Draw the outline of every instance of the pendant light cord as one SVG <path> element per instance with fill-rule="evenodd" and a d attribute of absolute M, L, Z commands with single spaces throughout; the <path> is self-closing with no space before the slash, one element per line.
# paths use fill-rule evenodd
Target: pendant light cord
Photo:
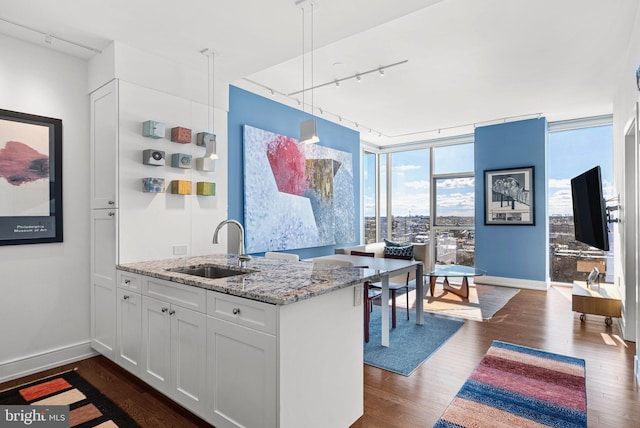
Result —
<path fill-rule="evenodd" d="M 304 8 L 301 8 L 302 18 L 302 98 L 303 116 L 305 112 L 305 13 Z"/>

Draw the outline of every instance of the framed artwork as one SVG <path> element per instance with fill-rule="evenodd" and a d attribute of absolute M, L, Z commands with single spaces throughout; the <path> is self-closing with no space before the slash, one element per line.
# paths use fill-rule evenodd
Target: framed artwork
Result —
<path fill-rule="evenodd" d="M 527 167 L 485 171 L 485 225 L 535 225 L 534 212 L 534 166 Z"/>
<path fill-rule="evenodd" d="M 0 109 L 0 245 L 7 245 L 63 242 L 62 192 L 62 120 Z"/>
<path fill-rule="evenodd" d="M 244 124 L 244 222 L 247 253 L 305 248 L 353 242 L 355 238 L 355 213 L 352 154 L 317 144 L 301 144 L 293 138 Z"/>

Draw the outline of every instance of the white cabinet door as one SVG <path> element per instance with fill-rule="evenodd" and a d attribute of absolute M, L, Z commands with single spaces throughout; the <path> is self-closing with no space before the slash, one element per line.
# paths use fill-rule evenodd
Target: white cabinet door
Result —
<path fill-rule="evenodd" d="M 92 210 L 91 215 L 91 327 L 92 347 L 98 352 L 115 361 L 116 335 L 116 241 L 117 210 Z"/>
<path fill-rule="evenodd" d="M 143 295 L 142 300 L 142 379 L 160 391 L 195 413 L 202 414 L 205 407 L 204 398 L 206 391 L 206 314 L 198 312 L 152 298 Z"/>
<path fill-rule="evenodd" d="M 142 379 L 157 389 L 166 394 L 170 392 L 171 374 L 171 319 L 169 313 L 169 304 L 143 295 L 142 303 Z"/>
<path fill-rule="evenodd" d="M 116 362 L 121 366 L 134 374 L 139 375 L 140 371 L 140 366 L 142 326 L 142 299 L 141 294 L 118 288 L 117 293 L 117 330 L 118 344 L 116 358 Z"/>
<path fill-rule="evenodd" d="M 216 427 L 275 427 L 277 406 L 276 393 L 276 336 L 261 332 L 230 322 L 207 316 L 207 371 L 208 393 L 207 416 Z"/>
<path fill-rule="evenodd" d="M 195 413 L 202 414 L 205 408 L 206 380 L 206 315 L 201 313 L 178 306 L 173 304 L 170 308 L 171 324 L 171 361 L 173 378 L 172 383 L 172 395 L 175 400 Z"/>
<path fill-rule="evenodd" d="M 113 80 L 92 93 L 90 97 L 90 131 L 91 209 L 118 208 L 117 172 L 118 134 L 118 80 Z"/>

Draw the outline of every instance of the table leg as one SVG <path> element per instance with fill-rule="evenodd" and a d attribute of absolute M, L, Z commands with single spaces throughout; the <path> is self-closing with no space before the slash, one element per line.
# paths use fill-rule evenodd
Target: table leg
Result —
<path fill-rule="evenodd" d="M 423 325 L 424 323 L 423 301 L 424 297 L 424 288 L 423 265 L 418 263 L 416 270 L 416 324 Z"/>
<path fill-rule="evenodd" d="M 383 275 L 381 283 L 382 283 L 381 306 L 381 345 L 389 348 L 389 279 L 388 275 Z"/>
<path fill-rule="evenodd" d="M 432 297 L 434 296 L 434 292 L 437 279 L 437 276 L 433 275 L 431 275 L 430 278 L 430 293 Z"/>
<path fill-rule="evenodd" d="M 443 285 L 443 289 L 464 298 L 468 298 L 469 294 L 468 278 L 465 275 L 462 279 L 462 283 L 460 288 L 454 288 L 450 285 L 447 277 L 446 276 Z"/>

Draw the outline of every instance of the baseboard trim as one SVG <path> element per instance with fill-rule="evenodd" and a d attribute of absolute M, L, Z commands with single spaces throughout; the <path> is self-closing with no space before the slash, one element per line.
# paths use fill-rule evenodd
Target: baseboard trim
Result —
<path fill-rule="evenodd" d="M 28 356 L 5 362 L 0 365 L 0 383 L 15 379 L 77 361 L 97 355 L 99 354 L 91 348 L 91 341 L 86 341 Z"/>
<path fill-rule="evenodd" d="M 547 291 L 549 287 L 548 282 L 544 281 L 525 280 L 525 279 L 512 278 L 489 276 L 479 276 L 474 278 L 474 283 L 480 284 L 502 286 L 514 288 L 530 289 L 534 290 Z"/>

